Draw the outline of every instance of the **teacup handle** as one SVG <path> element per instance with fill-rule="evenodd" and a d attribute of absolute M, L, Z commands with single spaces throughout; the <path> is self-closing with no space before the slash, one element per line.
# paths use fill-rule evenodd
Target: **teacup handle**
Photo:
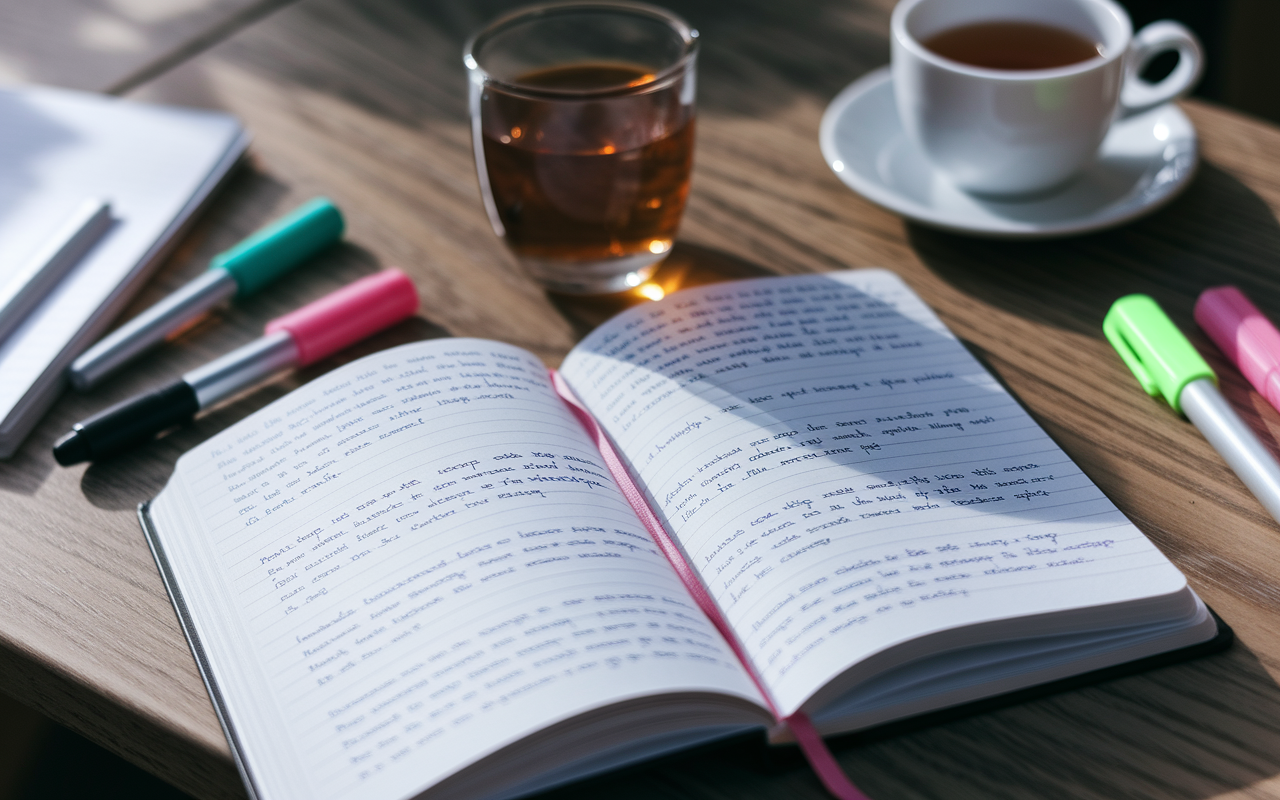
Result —
<path fill-rule="evenodd" d="M 1125 77 L 1120 96 L 1122 115 L 1131 115 L 1171 101 L 1189 91 L 1200 77 L 1203 67 L 1203 50 L 1198 40 L 1192 32 L 1179 23 L 1166 20 L 1149 24 L 1135 34 L 1126 57 Z M 1174 70 L 1162 80 L 1153 84 L 1141 79 L 1140 73 L 1153 57 L 1168 50 L 1178 50 L 1179 60 Z"/>

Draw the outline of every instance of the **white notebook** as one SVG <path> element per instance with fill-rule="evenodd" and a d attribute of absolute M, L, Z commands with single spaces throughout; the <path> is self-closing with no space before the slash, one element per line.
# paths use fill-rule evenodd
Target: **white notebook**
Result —
<path fill-rule="evenodd" d="M 181 230 L 245 151 L 249 137 L 234 117 L 215 112 L 148 105 L 101 95 L 40 87 L 0 88 L 0 268 L 0 280 L 23 264 L 86 198 L 100 197 L 110 201 L 115 223 L 0 348 L 0 458 L 9 458 L 62 390 L 66 366 L 104 331 L 170 249 Z"/>
<path fill-rule="evenodd" d="M 804 712 L 823 734 L 852 731 L 1211 642 L 1218 627 L 1179 571 L 1122 514 L 896 276 L 877 269 L 825 275 L 759 279 L 682 291 L 607 321 L 570 353 L 556 383 L 532 353 L 496 341 L 444 339 L 405 345 L 348 364 L 289 394 L 182 456 L 164 492 L 141 510 L 144 527 L 253 797 L 381 800 L 509 797 Z M 692 584 L 683 583 L 644 521 L 651 512 L 692 567 Z M 566 384 L 606 433 L 622 464 L 563 400 Z"/>

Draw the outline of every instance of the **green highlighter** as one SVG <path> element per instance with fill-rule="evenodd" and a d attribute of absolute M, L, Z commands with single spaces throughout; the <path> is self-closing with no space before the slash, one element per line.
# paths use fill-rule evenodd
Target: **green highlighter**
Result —
<path fill-rule="evenodd" d="M 1149 395 L 1163 397 L 1175 411 L 1185 415 L 1200 431 L 1274 518 L 1280 521 L 1280 466 L 1219 392 L 1215 373 L 1152 298 L 1146 295 L 1135 294 L 1123 297 L 1115 302 L 1104 319 L 1103 330 L 1108 339 Z"/>
<path fill-rule="evenodd" d="M 344 230 L 344 220 L 336 206 L 327 198 L 319 196 L 256 232 L 232 248 L 215 256 L 202 275 L 142 313 L 100 341 L 75 360 L 69 369 L 69 379 L 76 389 L 87 390 L 141 354 L 187 326 L 216 305 L 233 297 L 243 297 L 254 293 L 339 240 Z"/>

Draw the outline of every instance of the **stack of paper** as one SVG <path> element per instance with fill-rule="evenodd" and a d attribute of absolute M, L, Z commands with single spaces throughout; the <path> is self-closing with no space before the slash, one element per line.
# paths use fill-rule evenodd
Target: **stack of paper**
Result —
<path fill-rule="evenodd" d="M 243 153 L 249 138 L 236 119 L 221 113 L 145 105 L 110 97 L 55 89 L 22 87 L 0 90 L 0 282 L 30 259 L 87 198 L 103 197 L 110 203 L 114 224 L 0 347 L 0 459 L 11 456 L 63 388 L 65 369 L 75 356 L 100 336 L 175 242 L 177 235 Z"/>

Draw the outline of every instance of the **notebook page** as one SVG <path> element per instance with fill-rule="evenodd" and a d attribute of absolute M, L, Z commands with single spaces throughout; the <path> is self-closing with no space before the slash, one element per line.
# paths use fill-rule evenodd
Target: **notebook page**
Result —
<path fill-rule="evenodd" d="M 681 691 L 713 691 L 742 699 L 737 706 L 763 702 L 727 646 L 702 616 L 613 484 L 580 426 L 550 389 L 545 369 L 530 353 L 500 343 L 452 339 L 407 345 L 362 359 L 319 378 L 187 453 L 151 511 L 250 768 L 265 797 L 405 797 L 489 752 L 567 716 L 629 697 Z"/>
<path fill-rule="evenodd" d="M 618 446 L 661 519 L 686 550 L 785 714 L 860 658 L 927 633 L 989 620 L 1178 593 L 1186 586 L 1183 577 L 1114 507 L 896 276 L 880 269 L 820 275 L 759 279 L 688 290 L 620 315 L 581 342 L 560 371 Z"/>

